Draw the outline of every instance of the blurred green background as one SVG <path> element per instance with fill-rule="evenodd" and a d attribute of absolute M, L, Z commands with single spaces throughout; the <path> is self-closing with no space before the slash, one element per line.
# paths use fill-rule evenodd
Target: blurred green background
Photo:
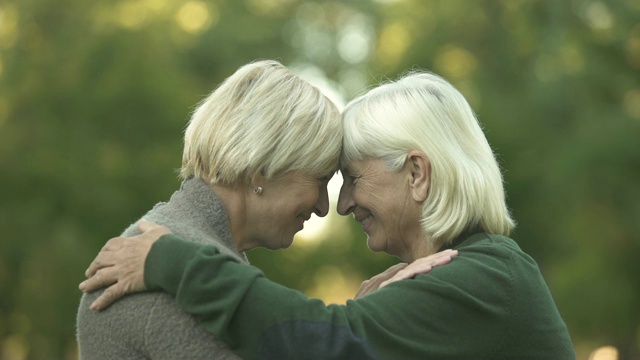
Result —
<path fill-rule="evenodd" d="M 159 201 L 166 200 L 179 185 L 175 170 L 180 166 L 183 130 L 194 105 L 238 67 L 256 59 L 277 59 L 313 82 L 342 104 L 374 84 L 413 68 L 429 69 L 449 79 L 470 100 L 504 169 L 510 207 L 519 225 L 513 236 L 538 262 L 574 340 L 578 359 L 607 360 L 640 358 L 640 99 L 640 2 L 636 0 L 461 1 L 457 0 L 313 1 L 287 0 L 0 0 L 0 359 L 76 359 L 74 328 L 83 272 L 102 245 Z M 354 295 L 360 282 L 398 261 L 394 257 L 369 253 L 357 222 L 331 214 L 327 223 L 309 227 L 292 248 L 277 252 L 254 250 L 249 258 L 272 279 L 333 303 Z"/>

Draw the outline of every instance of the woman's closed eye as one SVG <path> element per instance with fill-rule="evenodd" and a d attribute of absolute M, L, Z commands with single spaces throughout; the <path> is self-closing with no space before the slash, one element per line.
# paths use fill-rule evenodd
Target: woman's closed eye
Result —
<path fill-rule="evenodd" d="M 345 180 L 352 185 L 356 185 L 357 182 L 360 177 L 361 176 L 359 176 L 349 173 L 346 174 L 346 178 Z"/>
<path fill-rule="evenodd" d="M 317 182 L 318 181 L 321 183 L 326 184 L 332 179 L 333 175 L 333 174 L 334 173 L 330 174 L 329 175 L 317 178 Z"/>

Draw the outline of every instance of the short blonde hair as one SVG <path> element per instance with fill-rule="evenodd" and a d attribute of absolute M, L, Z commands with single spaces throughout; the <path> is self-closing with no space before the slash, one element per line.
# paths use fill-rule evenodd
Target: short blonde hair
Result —
<path fill-rule="evenodd" d="M 381 85 L 349 103 L 343 113 L 344 139 L 341 160 L 343 164 L 366 158 L 382 158 L 390 171 L 398 171 L 404 164 L 410 151 L 417 150 L 424 152 L 430 161 L 431 173 L 429 194 L 422 208 L 422 227 L 429 238 L 431 250 L 452 241 L 463 232 L 478 230 L 507 236 L 515 225 L 506 206 L 502 175 L 495 157 L 471 107 L 459 91 L 441 77 L 430 73 L 413 72 L 396 81 Z"/>
<path fill-rule="evenodd" d="M 342 139 L 342 129 L 339 112 L 335 105 L 318 90 L 276 61 L 258 61 L 243 66 L 228 78 L 199 105 L 193 114 L 185 133 L 181 177 L 197 176 L 210 183 L 237 184 L 250 182 L 252 177 L 258 173 L 265 175 L 267 179 L 290 172 L 297 172 L 314 176 L 324 176 L 337 169 Z"/>

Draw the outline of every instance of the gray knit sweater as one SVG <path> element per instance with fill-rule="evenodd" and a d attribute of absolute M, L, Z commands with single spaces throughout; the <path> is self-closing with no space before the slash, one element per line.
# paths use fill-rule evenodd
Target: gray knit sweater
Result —
<path fill-rule="evenodd" d="M 239 359 L 223 343 L 205 331 L 196 323 L 195 319 L 177 308 L 173 297 L 164 293 L 143 293 L 127 296 L 101 312 L 91 311 L 89 306 L 103 290 L 82 296 L 77 317 L 77 338 L 81 360 L 96 359 Z M 180 190 L 175 192 L 167 203 L 159 203 L 142 218 L 168 227 L 178 236 L 199 243 L 215 245 L 222 251 L 236 257 L 244 263 L 248 263 L 246 256 L 236 251 L 231 237 L 228 216 L 221 202 L 210 188 L 201 179 L 193 178 L 183 182 Z M 122 235 L 131 236 L 139 233 L 134 222 Z"/>

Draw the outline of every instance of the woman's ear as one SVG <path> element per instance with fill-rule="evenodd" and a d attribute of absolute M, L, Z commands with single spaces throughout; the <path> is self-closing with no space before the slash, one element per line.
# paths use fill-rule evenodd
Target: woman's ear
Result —
<path fill-rule="evenodd" d="M 414 200 L 421 203 L 425 201 L 429 192 L 431 167 L 430 162 L 426 155 L 422 151 L 416 150 L 412 150 L 407 156 L 407 162 L 411 174 L 410 179 L 410 185 L 412 196 Z"/>

